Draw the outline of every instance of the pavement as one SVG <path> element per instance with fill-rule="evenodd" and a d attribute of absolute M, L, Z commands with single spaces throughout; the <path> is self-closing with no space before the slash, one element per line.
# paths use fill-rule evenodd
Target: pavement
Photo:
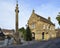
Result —
<path fill-rule="evenodd" d="M 60 48 L 60 38 L 55 38 L 57 39 L 51 39 L 47 41 L 30 41 L 23 43 L 25 44 L 19 45 L 14 45 L 3 47 L 1 48 Z"/>

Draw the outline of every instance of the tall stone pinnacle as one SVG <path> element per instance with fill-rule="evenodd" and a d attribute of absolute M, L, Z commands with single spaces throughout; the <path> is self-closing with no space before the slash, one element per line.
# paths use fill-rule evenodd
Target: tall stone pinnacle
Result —
<path fill-rule="evenodd" d="M 20 40 L 19 36 L 18 27 L 18 12 L 19 14 L 18 5 L 18 0 L 16 2 L 16 10 L 15 8 L 16 18 L 15 29 L 15 39 L 17 44 L 19 44 L 20 43 L 19 38 Z"/>

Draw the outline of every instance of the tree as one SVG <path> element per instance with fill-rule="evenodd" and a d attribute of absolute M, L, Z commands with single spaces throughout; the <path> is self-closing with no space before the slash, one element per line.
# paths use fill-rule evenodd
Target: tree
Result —
<path fill-rule="evenodd" d="M 59 11 L 59 16 L 58 14 L 56 18 L 60 26 L 60 13 Z"/>
<path fill-rule="evenodd" d="M 26 31 L 24 27 L 23 27 L 19 29 L 19 32 L 22 34 L 20 34 L 23 39 L 25 35 L 25 33 Z"/>
<path fill-rule="evenodd" d="M 30 29 L 29 26 L 27 26 L 25 36 L 25 40 L 27 41 L 31 41 L 32 39 L 32 34 Z"/>
<path fill-rule="evenodd" d="M 23 27 L 19 29 L 19 32 L 23 32 L 24 33 L 25 32 L 25 28 Z"/>

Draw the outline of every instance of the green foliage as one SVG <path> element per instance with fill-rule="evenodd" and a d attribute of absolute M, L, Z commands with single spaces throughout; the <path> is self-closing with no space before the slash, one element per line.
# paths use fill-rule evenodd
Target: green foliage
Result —
<path fill-rule="evenodd" d="M 60 26 L 60 16 L 59 14 L 56 18 Z"/>
<path fill-rule="evenodd" d="M 55 18 L 58 19 L 56 20 L 60 21 L 60 16 L 59 16 Z"/>
<path fill-rule="evenodd" d="M 24 27 L 23 27 L 19 29 L 19 32 L 23 34 L 22 35 L 24 39 L 24 40 L 29 41 L 33 40 L 32 39 L 32 35 L 31 31 L 29 27 L 27 27 L 25 31 Z"/>
<path fill-rule="evenodd" d="M 23 27 L 18 30 L 21 34 L 21 38 L 22 36 L 25 40 L 25 33 L 26 31 L 24 27 Z"/>
<path fill-rule="evenodd" d="M 32 34 L 30 29 L 29 26 L 26 28 L 25 37 L 26 42 L 27 41 L 31 41 L 32 39 Z"/>
<path fill-rule="evenodd" d="M 19 29 L 19 32 L 23 32 L 24 34 L 25 30 L 24 27 L 23 27 Z"/>

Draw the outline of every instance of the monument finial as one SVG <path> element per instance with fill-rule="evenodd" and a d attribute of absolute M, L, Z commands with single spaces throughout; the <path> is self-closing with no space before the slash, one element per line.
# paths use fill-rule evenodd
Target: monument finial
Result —
<path fill-rule="evenodd" d="M 18 0 L 16 0 L 16 4 L 18 4 Z"/>

